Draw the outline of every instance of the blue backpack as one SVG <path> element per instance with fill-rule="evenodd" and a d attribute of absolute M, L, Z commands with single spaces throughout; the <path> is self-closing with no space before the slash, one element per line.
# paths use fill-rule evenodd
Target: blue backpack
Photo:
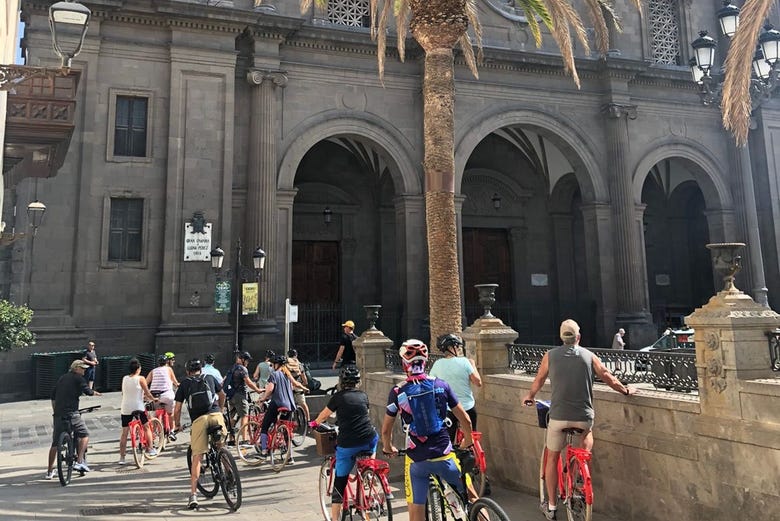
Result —
<path fill-rule="evenodd" d="M 412 419 L 410 426 L 410 431 L 417 436 L 429 436 L 440 432 L 444 426 L 443 420 L 439 415 L 436 398 L 435 378 L 429 377 L 423 380 L 413 380 L 404 385 L 399 395 L 399 406 L 404 400 L 408 405 L 408 409 L 411 413 Z"/>
<path fill-rule="evenodd" d="M 227 399 L 231 399 L 235 394 L 236 390 L 236 386 L 234 384 L 234 373 L 235 365 L 228 370 L 225 376 L 224 381 L 223 390 Z"/>

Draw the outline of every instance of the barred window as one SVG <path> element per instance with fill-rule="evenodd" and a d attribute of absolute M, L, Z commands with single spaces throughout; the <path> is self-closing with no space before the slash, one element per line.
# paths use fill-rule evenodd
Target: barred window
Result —
<path fill-rule="evenodd" d="M 334 24 L 355 27 L 370 27 L 370 21 L 369 0 L 332 0 L 328 2 L 328 20 Z"/>
<path fill-rule="evenodd" d="M 110 223 L 108 249 L 108 260 L 113 262 L 130 261 L 142 261 L 142 253 L 143 199 L 127 198 L 110 198 Z"/>
<path fill-rule="evenodd" d="M 678 0 L 649 0 L 648 5 L 651 34 L 651 45 L 653 56 L 653 62 L 672 65 L 681 65 L 680 46 L 680 28 Z"/>
<path fill-rule="evenodd" d="M 116 96 L 116 103 L 114 138 L 114 155 L 119 156 L 146 157 L 147 153 L 147 113 L 148 99 L 144 97 Z"/>

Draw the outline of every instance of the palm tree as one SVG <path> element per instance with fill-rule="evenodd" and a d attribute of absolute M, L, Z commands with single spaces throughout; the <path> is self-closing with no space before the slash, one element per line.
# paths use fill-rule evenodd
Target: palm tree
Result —
<path fill-rule="evenodd" d="M 396 23 L 399 56 L 403 62 L 405 38 L 408 30 L 425 52 L 423 88 L 424 162 L 427 237 L 429 257 L 429 299 L 431 336 L 462 330 L 454 193 L 454 47 L 459 43 L 474 76 L 478 77 L 471 41 L 467 28 L 471 24 L 481 58 L 481 27 L 477 17 L 476 0 L 370 0 L 372 38 L 377 39 L 379 75 L 383 79 L 387 24 L 392 10 Z M 728 56 L 726 82 L 724 86 L 723 117 L 724 125 L 733 131 L 738 143 L 745 144 L 750 114 L 750 69 L 759 29 L 774 0 L 744 0 L 740 30 L 735 37 Z M 573 42 L 576 37 L 587 56 L 590 50 L 583 21 L 573 5 L 575 0 L 513 0 L 524 12 L 537 47 L 541 45 L 540 22 L 547 27 L 560 49 L 565 72 L 570 73 L 578 89 L 580 84 L 574 60 Z M 594 29 L 596 48 L 603 56 L 609 48 L 609 27 L 621 30 L 612 7 L 612 0 L 582 0 Z M 326 9 L 329 0 L 301 0 L 301 11 L 306 12 L 313 2 L 320 9 Z M 641 0 L 632 0 L 636 7 L 641 12 Z"/>

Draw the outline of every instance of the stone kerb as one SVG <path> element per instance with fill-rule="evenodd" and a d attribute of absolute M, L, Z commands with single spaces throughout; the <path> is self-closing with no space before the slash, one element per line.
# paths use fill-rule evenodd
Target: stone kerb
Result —
<path fill-rule="evenodd" d="M 686 318 L 686 323 L 695 329 L 696 362 L 702 410 L 702 414 L 730 418 L 743 418 L 740 394 L 742 381 L 773 377 L 765 332 L 777 327 L 780 322 L 780 315 L 758 304 L 749 296 L 737 290 L 720 292 Z"/>
<path fill-rule="evenodd" d="M 469 353 L 474 355 L 478 370 L 484 375 L 506 373 L 508 369 L 508 357 L 507 344 L 512 343 L 518 337 L 518 333 L 503 323 L 499 318 L 494 317 L 490 318 L 479 318 L 470 326 L 464 330 L 462 335 Z"/>
<path fill-rule="evenodd" d="M 385 336 L 382 331 L 375 329 L 368 329 L 361 334 L 353 343 L 356 353 L 358 366 L 362 373 L 366 374 L 374 372 L 385 372 L 385 350 L 389 348 L 393 347 L 394 343 L 391 339 Z"/>

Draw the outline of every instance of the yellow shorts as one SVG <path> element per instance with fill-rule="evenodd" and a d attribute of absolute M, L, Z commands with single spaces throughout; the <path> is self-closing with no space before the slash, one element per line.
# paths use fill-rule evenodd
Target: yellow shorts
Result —
<path fill-rule="evenodd" d="M 430 474 L 436 474 L 460 490 L 461 472 L 460 463 L 454 451 L 447 455 L 418 462 L 414 462 L 406 455 L 405 460 L 404 483 L 406 501 L 410 504 L 425 504 L 426 500 Z M 467 487 L 470 484 L 467 474 Z"/>
<path fill-rule="evenodd" d="M 193 455 L 205 454 L 208 450 L 208 428 L 214 425 L 221 425 L 223 436 L 226 436 L 227 432 L 224 422 L 224 418 L 221 412 L 216 412 L 203 415 L 197 418 L 191 425 L 191 440 L 190 445 Z"/>

